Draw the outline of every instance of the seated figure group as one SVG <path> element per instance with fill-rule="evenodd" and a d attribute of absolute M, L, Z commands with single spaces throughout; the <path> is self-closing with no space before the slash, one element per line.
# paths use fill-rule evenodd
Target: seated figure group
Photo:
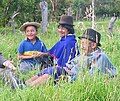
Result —
<path fill-rule="evenodd" d="M 49 80 L 50 77 L 53 77 L 56 82 L 60 78 L 62 74 L 63 75 L 69 75 L 72 81 L 76 80 L 82 71 L 87 70 L 91 76 L 95 74 L 97 70 L 97 73 L 102 75 L 106 74 L 110 77 L 113 77 L 117 75 L 117 71 L 116 68 L 111 62 L 107 56 L 102 50 L 100 47 L 101 46 L 100 42 L 101 38 L 101 34 L 95 30 L 90 28 L 86 29 L 82 35 L 77 38 L 79 38 L 79 42 L 81 47 L 79 49 L 75 34 L 73 22 L 73 18 L 72 16 L 62 15 L 60 19 L 59 24 L 57 30 L 59 34 L 60 38 L 58 42 L 55 43 L 51 49 L 47 50 L 45 44 L 37 37 L 38 31 L 39 26 L 40 28 L 40 24 L 36 22 L 27 22 L 23 24 L 20 28 L 20 30 L 24 32 L 26 39 L 23 40 L 20 44 L 18 48 L 18 57 L 20 61 L 19 69 L 21 73 L 26 73 L 31 70 L 38 69 L 39 69 L 39 73 L 38 74 L 33 76 L 29 79 L 25 81 L 25 84 L 29 86 L 38 86 L 45 83 L 45 82 Z M 5 65 L 4 60 L 1 56 L 0 61 L 1 65 Z M 11 68 L 15 69 L 14 66 L 6 66 Z"/>

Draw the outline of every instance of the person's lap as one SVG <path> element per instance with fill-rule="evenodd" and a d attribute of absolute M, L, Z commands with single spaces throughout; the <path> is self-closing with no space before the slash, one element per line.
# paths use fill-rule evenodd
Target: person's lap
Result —
<path fill-rule="evenodd" d="M 24 73 L 30 71 L 30 70 L 34 70 L 41 67 L 38 66 L 41 66 L 37 63 L 34 64 L 28 61 L 23 61 L 21 62 L 20 63 L 19 68 L 20 72 Z"/>

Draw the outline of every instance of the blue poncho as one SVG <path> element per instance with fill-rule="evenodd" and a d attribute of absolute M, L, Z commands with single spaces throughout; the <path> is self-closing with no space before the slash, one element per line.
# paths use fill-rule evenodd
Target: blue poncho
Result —
<path fill-rule="evenodd" d="M 78 49 L 77 42 L 75 38 L 75 35 L 73 34 L 68 34 L 68 35 L 61 38 L 49 51 L 49 53 L 55 57 L 57 61 L 57 65 L 61 67 L 64 67 L 67 62 L 72 59 L 78 54 L 79 54 Z"/>

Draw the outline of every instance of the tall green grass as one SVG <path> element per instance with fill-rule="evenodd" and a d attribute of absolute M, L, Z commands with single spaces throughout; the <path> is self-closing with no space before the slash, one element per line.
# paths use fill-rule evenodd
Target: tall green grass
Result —
<path fill-rule="evenodd" d="M 119 43 L 120 35 L 120 23 L 118 19 L 116 23 L 113 30 L 113 38 L 109 38 L 107 28 L 108 24 L 108 20 L 105 21 L 103 20 L 101 21 L 96 22 L 96 30 L 100 32 L 102 36 L 101 42 L 102 46 L 103 47 L 101 47 L 104 51 L 109 57 L 113 64 L 117 67 L 118 71 L 118 75 L 117 77 L 112 79 L 112 78 L 109 79 L 105 76 L 98 77 L 97 75 L 93 77 L 90 77 L 87 73 L 85 76 L 79 75 L 79 79 L 73 83 L 70 83 L 62 81 L 57 85 L 54 85 L 52 81 L 48 82 L 44 85 L 35 88 L 27 87 L 23 90 L 19 89 L 14 90 L 10 89 L 10 87 L 3 84 L 1 80 L 0 85 L 0 101 L 120 101 L 120 77 L 119 73 L 120 69 L 120 41 Z M 5 29 L 5 33 L 4 34 L 0 34 L 0 52 L 2 52 L 4 56 L 8 59 L 12 58 L 17 68 L 18 68 L 18 65 L 19 61 L 17 58 L 17 49 L 19 44 L 24 38 L 24 34 L 23 34 L 18 30 L 17 29 L 17 33 L 13 34 L 9 28 Z M 55 23 L 50 23 L 48 27 L 48 29 L 47 33 L 43 34 L 40 33 L 40 29 L 39 32 L 38 37 L 45 43 L 48 49 L 52 47 L 59 39 L 57 32 L 57 24 Z M 87 21 L 83 21 L 83 22 L 82 26 L 80 22 L 76 22 L 74 23 L 75 27 L 76 36 L 78 36 L 82 34 L 85 29 L 90 27 L 91 23 Z M 27 79 L 37 72 L 37 70 L 26 75 L 19 74 L 21 78 Z M 79 42 L 78 38 L 77 39 Z"/>

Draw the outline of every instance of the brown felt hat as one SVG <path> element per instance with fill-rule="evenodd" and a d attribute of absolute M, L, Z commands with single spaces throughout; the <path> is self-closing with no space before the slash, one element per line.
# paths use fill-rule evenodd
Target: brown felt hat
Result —
<path fill-rule="evenodd" d="M 40 27 L 40 23 L 34 22 L 26 22 L 20 27 L 20 31 L 25 31 L 26 27 L 29 26 L 35 26 L 36 28 Z"/>
<path fill-rule="evenodd" d="M 59 24 L 64 24 L 73 26 L 73 17 L 71 16 L 66 15 L 62 15 L 60 19 Z"/>

